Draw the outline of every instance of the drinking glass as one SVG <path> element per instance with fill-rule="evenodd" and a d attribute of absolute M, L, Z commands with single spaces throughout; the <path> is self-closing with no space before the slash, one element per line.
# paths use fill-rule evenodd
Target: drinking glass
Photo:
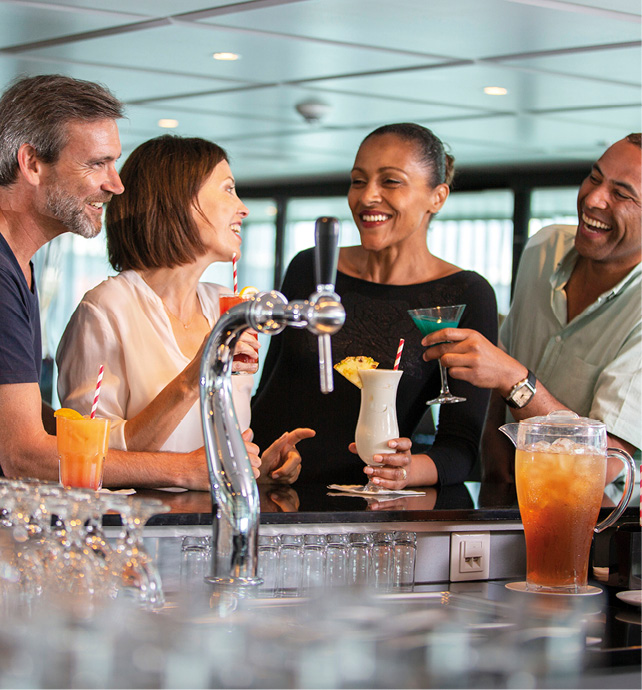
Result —
<path fill-rule="evenodd" d="M 348 579 L 350 584 L 361 585 L 366 585 L 369 580 L 369 570 L 370 566 L 372 537 L 370 533 L 350 533 L 349 538 L 348 565 Z"/>
<path fill-rule="evenodd" d="M 403 372 L 398 370 L 370 369 L 358 371 L 362 384 L 360 410 L 355 435 L 355 442 L 358 454 L 362 461 L 368 465 L 378 465 L 373 460 L 374 454 L 384 454 L 392 452 L 387 442 L 399 436 L 396 408 L 397 387 Z M 366 485 L 355 491 L 366 493 L 386 493 L 390 491 L 374 483 L 370 476 Z"/>
<path fill-rule="evenodd" d="M 443 328 L 456 328 L 459 324 L 460 319 L 466 305 L 455 305 L 453 306 L 443 306 L 410 310 L 407 312 L 424 337 Z M 452 395 L 448 386 L 446 369 L 439 359 L 439 365 L 441 380 L 441 389 L 437 398 L 427 401 L 426 405 L 464 402 L 466 398 Z"/>
<path fill-rule="evenodd" d="M 396 531 L 394 534 L 394 541 L 393 545 L 394 553 L 394 586 L 403 589 L 413 589 L 417 546 L 417 538 L 415 532 Z"/>
<path fill-rule="evenodd" d="M 299 595 L 299 590 L 301 586 L 302 578 L 303 535 L 297 534 L 283 534 L 280 539 L 279 568 L 277 584 L 277 591 L 279 596 L 286 597 L 295 597 Z"/>
<path fill-rule="evenodd" d="M 303 590 L 308 591 L 321 588 L 324 584 L 325 580 L 326 539 L 324 534 L 304 534 L 303 559 Z"/>
<path fill-rule="evenodd" d="M 118 538 L 114 558 L 114 568 L 120 579 L 121 588 L 134 594 L 140 602 L 152 609 L 162 607 L 164 603 L 161 579 L 153 560 L 145 550 L 143 542 L 143 527 L 153 515 L 169 511 L 169 507 L 157 499 L 112 495 L 107 497 L 109 507 L 119 513 L 122 521 L 122 530 Z"/>
<path fill-rule="evenodd" d="M 394 550 L 393 552 L 394 533 L 388 532 L 375 532 L 372 538 L 373 540 L 371 552 L 372 556 L 369 580 L 377 589 L 389 590 L 392 586 L 393 580 Z"/>
<path fill-rule="evenodd" d="M 245 301 L 252 301 L 255 297 L 255 295 L 241 295 L 237 293 L 219 293 L 219 309 L 220 315 L 222 315 L 233 307 Z M 247 354 L 234 354 L 233 361 L 244 363 L 250 363 L 252 360 Z M 248 375 L 250 372 L 238 372 L 234 371 L 232 375 Z M 251 334 L 257 339 L 258 339 L 258 334 Z"/>
<path fill-rule="evenodd" d="M 279 551 L 280 541 L 278 536 L 266 535 L 259 535 L 258 542 L 258 569 L 257 576 L 264 581 L 261 586 L 261 592 L 273 594 L 276 592 L 279 560 Z"/>
<path fill-rule="evenodd" d="M 102 486 L 104 458 L 107 452 L 110 427 L 110 420 L 102 418 L 91 418 L 87 417 L 80 419 L 57 417 L 57 448 L 59 457 L 60 483 L 64 486 L 82 487 L 95 490 L 99 490 Z"/>

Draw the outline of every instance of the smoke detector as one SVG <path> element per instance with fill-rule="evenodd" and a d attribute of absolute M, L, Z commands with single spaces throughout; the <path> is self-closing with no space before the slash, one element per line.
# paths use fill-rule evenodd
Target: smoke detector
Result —
<path fill-rule="evenodd" d="M 298 103 L 295 107 L 298 113 L 310 124 L 315 124 L 319 122 L 328 114 L 331 109 L 329 104 L 317 99 L 311 99 Z"/>

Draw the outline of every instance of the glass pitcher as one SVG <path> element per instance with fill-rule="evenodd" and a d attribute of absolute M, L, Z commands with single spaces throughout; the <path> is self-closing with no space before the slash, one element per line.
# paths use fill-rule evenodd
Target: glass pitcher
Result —
<path fill-rule="evenodd" d="M 530 590 L 583 593 L 587 586 L 589 554 L 593 533 L 602 531 L 618 519 L 630 501 L 635 473 L 635 465 L 630 455 L 623 450 L 607 448 L 607 430 L 603 422 L 578 416 L 571 411 L 563 410 L 499 427 L 516 445 L 515 474 L 518 502 L 526 539 L 527 569 L 526 588 Z M 624 464 L 627 472 L 625 490 L 618 505 L 607 518 L 596 525 L 604 491 L 607 461 L 611 457 L 619 458 Z"/>

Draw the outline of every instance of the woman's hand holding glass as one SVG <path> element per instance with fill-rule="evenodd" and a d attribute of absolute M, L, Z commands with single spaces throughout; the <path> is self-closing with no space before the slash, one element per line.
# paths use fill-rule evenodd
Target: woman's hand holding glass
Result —
<path fill-rule="evenodd" d="M 401 490 L 408 486 L 412 459 L 411 449 L 413 444 L 409 438 L 401 437 L 387 441 L 392 452 L 384 454 L 375 454 L 372 459 L 375 463 L 380 463 L 380 466 L 367 465 L 364 470 L 371 482 L 388 490 Z M 356 444 L 352 442 L 349 447 L 350 452 L 357 454 Z"/>
<path fill-rule="evenodd" d="M 258 351 L 260 347 L 257 337 L 256 331 L 249 329 L 242 333 L 238 342 L 234 350 L 234 358 L 232 366 L 232 373 L 256 374 L 258 370 Z M 241 357 L 237 356 L 244 355 Z"/>

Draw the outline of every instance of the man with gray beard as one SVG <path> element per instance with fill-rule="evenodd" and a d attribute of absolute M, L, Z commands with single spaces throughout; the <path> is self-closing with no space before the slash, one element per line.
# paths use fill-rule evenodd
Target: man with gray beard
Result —
<path fill-rule="evenodd" d="M 100 85 L 59 75 L 44 75 L 19 79 L 0 97 L 0 466 L 6 476 L 58 480 L 58 458 L 55 437 L 46 431 L 53 428 L 52 409 L 42 403 L 39 385 L 41 362 L 41 339 L 38 296 L 34 278 L 32 258 L 37 250 L 62 233 L 71 232 L 88 238 L 96 236 L 101 230 L 103 207 L 115 194 L 122 194 L 123 187 L 115 165 L 121 153 L 117 122 L 123 115 L 123 106 L 109 91 Z M 191 453 L 144 453 L 110 451 L 105 463 L 104 485 L 114 487 L 144 487 L 177 486 L 194 489 L 209 489 L 209 480 L 203 448 Z M 255 445 L 247 443 L 250 454 L 259 454 Z"/>

